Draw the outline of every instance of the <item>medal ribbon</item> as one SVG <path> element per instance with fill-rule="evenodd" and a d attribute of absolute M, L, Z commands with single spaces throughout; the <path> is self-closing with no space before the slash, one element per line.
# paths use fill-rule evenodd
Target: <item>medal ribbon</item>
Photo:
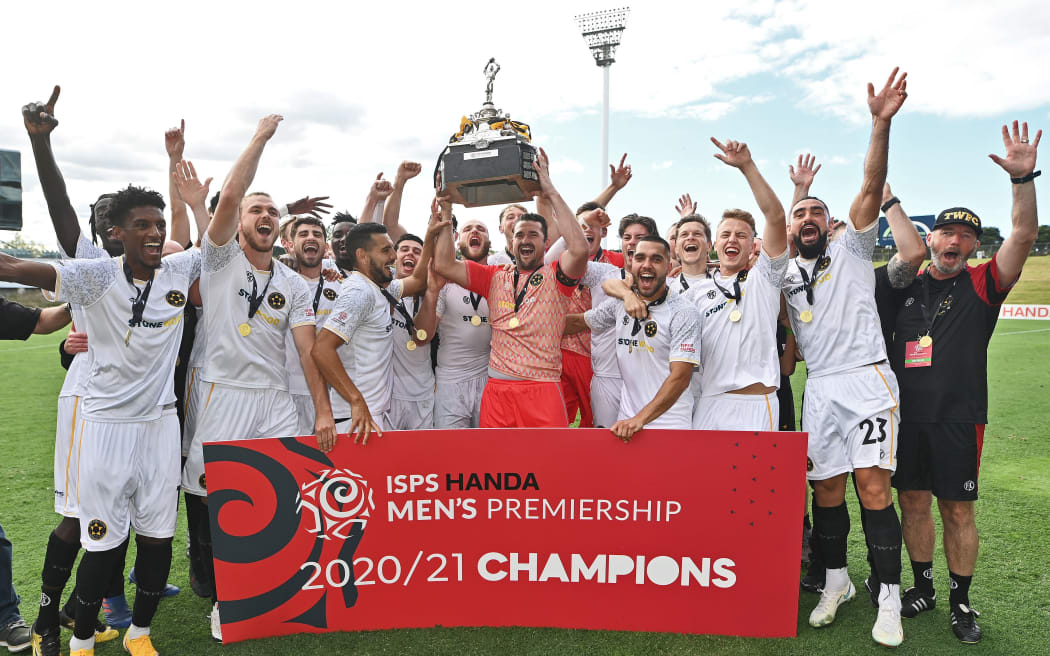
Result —
<path fill-rule="evenodd" d="M 483 296 L 469 291 L 469 296 L 470 302 L 474 310 L 475 314 L 478 314 L 478 309 Z"/>
<path fill-rule="evenodd" d="M 526 282 L 519 293 L 518 290 L 518 286 L 520 271 L 515 268 L 513 284 L 514 283 L 515 298 L 514 311 L 516 314 L 528 290 L 529 280 L 542 266 L 530 272 L 526 278 Z"/>
<path fill-rule="evenodd" d="M 414 311 L 410 315 L 403 301 L 398 301 L 389 293 L 387 289 L 380 287 L 380 291 L 387 299 L 391 306 L 401 314 L 405 321 L 407 331 L 411 338 L 415 339 L 414 315 L 418 312 L 420 305 L 418 298 L 414 299 Z"/>
<path fill-rule="evenodd" d="M 725 288 L 724 288 L 718 283 L 717 276 L 711 276 L 711 280 L 715 286 L 719 289 L 726 298 L 733 300 L 738 304 L 740 303 L 742 296 L 740 288 L 739 278 L 740 272 L 738 272 L 733 282 L 733 292 L 731 293 Z"/>
<path fill-rule="evenodd" d="M 805 269 L 797 262 L 803 282 L 803 286 L 805 290 L 807 301 L 810 306 L 814 305 L 813 281 L 815 280 L 816 274 L 826 256 L 822 254 L 815 261 L 811 272 L 807 273 Z"/>
<path fill-rule="evenodd" d="M 255 276 L 250 267 L 247 273 L 247 278 L 252 284 L 252 291 L 249 299 L 248 316 L 248 320 L 252 319 L 261 305 L 273 277 L 274 271 L 274 266 L 272 258 L 268 270 L 269 275 L 261 294 L 257 295 L 257 284 Z"/>
<path fill-rule="evenodd" d="M 929 289 L 929 270 L 928 268 L 920 278 L 923 289 L 923 297 L 920 303 L 920 308 L 924 321 L 927 326 L 926 331 L 919 336 L 927 336 L 931 334 L 935 322 L 940 314 L 939 310 L 943 302 L 953 291 L 958 278 L 954 279 L 952 284 L 938 299 L 931 312 Z"/>
<path fill-rule="evenodd" d="M 132 316 L 128 321 L 129 328 L 141 323 L 145 307 L 150 293 L 156 270 L 152 271 L 150 277 L 143 289 L 140 290 L 133 282 L 133 274 L 130 266 L 125 257 L 123 264 L 123 272 L 128 282 L 136 293 L 136 297 L 132 301 Z"/>
<path fill-rule="evenodd" d="M 664 303 L 668 297 L 669 289 L 665 287 L 664 292 L 659 299 L 657 299 L 646 304 L 646 314 L 648 318 L 650 308 Z M 642 325 L 642 321 L 635 317 L 631 335 L 632 337 L 638 333 Z"/>
<path fill-rule="evenodd" d="M 316 318 L 319 305 L 320 298 L 322 294 L 325 282 L 325 278 L 321 275 L 319 280 L 315 294 L 312 303 L 313 311 Z"/>

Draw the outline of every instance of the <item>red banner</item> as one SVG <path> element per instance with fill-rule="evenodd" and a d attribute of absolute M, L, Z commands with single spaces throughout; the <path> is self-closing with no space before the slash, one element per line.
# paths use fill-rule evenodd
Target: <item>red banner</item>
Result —
<path fill-rule="evenodd" d="M 212 443 L 204 445 L 223 642 L 294 633 L 442 626 L 526 626 L 719 634 L 764 637 L 795 636 L 806 446 L 805 434 L 646 430 L 626 446 L 605 430 L 481 430 L 390 432 L 362 447 L 343 437 L 329 455 L 317 451 L 314 437 L 262 439 Z"/>

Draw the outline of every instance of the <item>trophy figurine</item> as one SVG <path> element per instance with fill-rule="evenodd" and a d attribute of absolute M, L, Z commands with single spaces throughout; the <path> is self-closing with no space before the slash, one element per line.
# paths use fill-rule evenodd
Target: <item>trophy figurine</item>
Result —
<path fill-rule="evenodd" d="M 538 178 L 532 164 L 537 156 L 536 148 L 531 145 L 530 126 L 510 119 L 510 115 L 495 107 L 492 101 L 494 80 L 501 67 L 492 57 L 485 67 L 484 74 L 487 80 L 485 101 L 479 111 L 462 119 L 459 131 L 450 138 L 449 144 L 439 158 L 437 170 L 441 175 L 442 190 L 447 189 L 453 202 L 469 207 L 476 207 L 519 202 L 530 200 L 539 188 Z"/>

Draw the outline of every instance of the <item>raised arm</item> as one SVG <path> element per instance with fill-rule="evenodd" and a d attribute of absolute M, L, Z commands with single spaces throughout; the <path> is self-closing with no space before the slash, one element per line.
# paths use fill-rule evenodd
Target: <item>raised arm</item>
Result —
<path fill-rule="evenodd" d="M 993 154 L 988 156 L 1008 173 L 1011 179 L 1013 200 L 1011 232 L 998 251 L 996 259 L 1000 283 L 1005 286 L 1012 285 L 1016 281 L 1038 235 L 1038 223 L 1034 177 L 1038 144 L 1041 138 L 1042 131 L 1038 129 L 1033 142 L 1029 143 L 1027 122 L 1023 123 L 1019 132 L 1018 120 L 1012 123 L 1012 133 L 1005 124 L 1002 128 L 1003 143 L 1006 149 L 1006 158 L 1001 158 Z"/>
<path fill-rule="evenodd" d="M 68 257 L 74 257 L 81 232 L 75 211 L 69 199 L 66 187 L 53 153 L 50 138 L 51 133 L 58 124 L 55 114 L 55 105 L 60 93 L 60 86 L 56 85 L 47 103 L 29 103 L 22 108 L 24 123 L 30 139 L 39 178 L 50 216 L 59 242 Z"/>
<path fill-rule="evenodd" d="M 784 208 L 770 186 L 760 173 L 745 143 L 730 140 L 724 145 L 712 137 L 711 141 L 723 152 L 714 154 L 715 158 L 741 171 L 749 185 L 756 201 L 765 218 L 762 249 L 771 257 L 777 257 L 783 254 L 787 247 L 785 213 Z"/>
<path fill-rule="evenodd" d="M 421 164 L 404 160 L 399 166 L 382 214 L 384 224 L 392 241 L 396 242 L 403 235 L 408 232 L 400 223 L 399 217 L 404 188 L 407 181 L 417 176 L 421 170 Z"/>
<path fill-rule="evenodd" d="M 881 91 L 876 95 L 872 84 L 868 83 L 868 103 L 872 118 L 872 131 L 864 166 L 864 177 L 861 189 L 851 206 L 849 216 L 856 230 L 863 230 L 877 220 L 880 213 L 882 193 L 887 173 L 888 149 L 891 120 L 903 104 L 907 96 L 906 87 L 907 72 L 897 79 L 899 67 L 895 67 Z"/>
<path fill-rule="evenodd" d="M 436 334 L 436 330 L 439 319 L 436 310 L 439 295 L 446 281 L 443 277 L 435 273 L 433 261 L 431 261 L 431 269 L 428 274 L 427 281 L 427 288 L 415 317 L 414 322 L 415 328 L 424 330 L 427 334 L 427 338 L 423 340 L 415 340 L 421 345 L 431 342 Z"/>
<path fill-rule="evenodd" d="M 220 198 L 208 230 L 209 239 L 216 245 L 223 246 L 236 236 L 240 204 L 255 176 L 265 146 L 275 133 L 278 125 L 284 118 L 279 115 L 273 114 L 265 117 L 259 121 L 256 131 L 248 145 L 234 164 L 221 191 Z"/>
<path fill-rule="evenodd" d="M 183 201 L 189 205 L 194 217 L 197 229 L 198 239 L 206 233 L 210 220 L 210 215 L 207 208 L 207 200 L 212 180 L 211 176 L 202 184 L 197 175 L 192 162 L 183 160 L 177 164 L 172 177 L 179 194 Z"/>
<path fill-rule="evenodd" d="M 393 185 L 388 181 L 382 179 L 383 172 L 380 172 L 370 186 L 368 194 L 363 208 L 359 217 L 359 223 L 365 223 L 378 222 L 384 214 L 384 204 L 393 191 Z"/>
<path fill-rule="evenodd" d="M 43 308 L 34 329 L 34 334 L 50 334 L 69 324 L 72 320 L 67 307 L 65 304 L 53 307 Z"/>
<path fill-rule="evenodd" d="M 631 165 L 626 164 L 627 153 L 624 153 L 620 161 L 618 166 L 609 165 L 610 171 L 610 183 L 593 201 L 605 209 L 616 194 L 626 186 L 632 177 Z"/>
<path fill-rule="evenodd" d="M 411 276 L 403 280 L 402 297 L 423 295 L 426 291 L 428 284 L 428 275 L 435 250 L 435 244 L 440 233 L 444 231 L 446 225 L 443 218 L 432 223 L 425 234 L 423 249 L 420 257 Z M 447 224 L 451 229 L 451 217 Z"/>
<path fill-rule="evenodd" d="M 56 279 L 56 270 L 50 265 L 32 261 L 22 260 L 0 252 L 0 281 L 14 282 L 28 286 L 37 287 L 51 291 L 55 291 Z"/>
<path fill-rule="evenodd" d="M 438 230 L 435 237 L 434 256 L 434 269 L 437 274 L 464 287 L 468 286 L 468 276 L 466 264 L 456 259 L 451 228 L 451 204 L 447 192 L 440 192 L 432 204 L 432 214 L 440 215 L 440 221 L 432 221 L 427 233 L 427 240 L 429 241 L 431 231 Z M 440 229 L 436 228 L 440 224 Z"/>
<path fill-rule="evenodd" d="M 898 251 L 890 260 L 887 271 L 892 288 L 900 289 L 907 287 L 913 281 L 927 254 L 926 245 L 911 219 L 904 211 L 898 198 L 894 196 L 888 183 L 884 185 L 883 200 L 883 208 Z"/>
<path fill-rule="evenodd" d="M 169 161 L 168 173 L 169 193 L 169 199 L 171 211 L 171 223 L 168 237 L 188 249 L 192 244 L 192 240 L 185 199 L 181 197 L 175 178 L 177 164 L 182 161 L 185 143 L 185 121 L 181 119 L 179 128 L 171 128 L 165 132 L 165 146 Z"/>
<path fill-rule="evenodd" d="M 560 236 L 564 238 L 567 250 L 559 258 L 561 269 L 565 275 L 571 278 L 581 278 L 585 272 L 588 259 L 588 245 L 581 227 L 577 221 L 574 214 L 552 183 L 549 174 L 549 160 L 542 147 L 534 164 L 539 179 L 540 187 L 539 195 L 550 204 L 555 215 L 554 220 L 558 227 Z"/>
<path fill-rule="evenodd" d="M 814 155 L 808 154 L 798 156 L 797 167 L 789 165 L 789 177 L 794 185 L 794 192 L 791 205 L 792 207 L 800 200 L 810 195 L 810 189 L 815 177 L 822 165 L 818 164 L 814 167 L 815 159 Z"/>
<path fill-rule="evenodd" d="M 690 194 L 686 193 L 681 196 L 675 207 L 675 210 L 678 214 L 680 218 L 683 218 L 697 212 L 697 204 L 691 198 Z"/>

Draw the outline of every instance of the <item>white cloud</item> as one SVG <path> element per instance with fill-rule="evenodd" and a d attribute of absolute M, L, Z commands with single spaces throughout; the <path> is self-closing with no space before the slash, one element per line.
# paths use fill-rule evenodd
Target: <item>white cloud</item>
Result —
<path fill-rule="evenodd" d="M 657 170 L 657 171 L 669 169 L 673 165 L 673 161 L 669 160 L 659 162 L 653 162 L 651 166 L 653 170 Z"/>

